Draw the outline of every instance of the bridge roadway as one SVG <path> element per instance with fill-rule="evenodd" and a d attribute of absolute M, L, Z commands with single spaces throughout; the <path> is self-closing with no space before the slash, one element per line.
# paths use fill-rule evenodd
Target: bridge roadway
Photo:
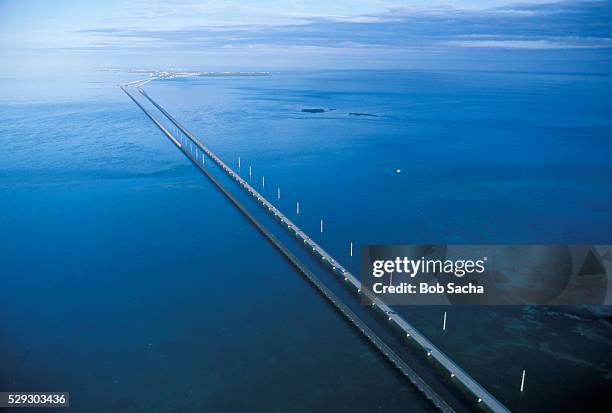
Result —
<path fill-rule="evenodd" d="M 453 409 L 425 382 L 373 331 L 340 299 L 320 281 L 318 277 L 313 273 L 291 252 L 232 194 L 205 167 L 203 163 L 184 147 L 178 141 L 171 133 L 152 117 L 146 109 L 136 101 L 132 95 L 123 87 L 120 88 L 125 92 L 158 127 L 188 158 L 202 172 L 210 179 L 213 183 L 239 210 L 268 240 L 271 244 L 279 250 L 293 266 L 297 268 L 331 303 L 335 307 L 393 364 L 399 369 L 401 373 L 405 376 L 440 410 L 446 413 L 454 413 Z"/>
<path fill-rule="evenodd" d="M 475 398 L 477 403 L 482 403 L 495 413 L 510 413 L 509 409 L 482 386 L 414 327 L 394 311 L 370 290 L 363 287 L 360 281 L 287 217 L 257 191 L 246 181 L 236 173 L 199 140 L 184 127 L 161 106 L 148 95 L 138 84 L 138 91 L 164 115 L 173 124 L 232 178 L 240 185 L 265 208 L 284 226 L 298 238 L 317 256 L 328 265 L 335 275 L 341 277 L 356 289 L 358 293 L 365 295 L 374 307 L 384 312 L 390 322 L 394 322 L 403 332 L 408 339 L 412 339 L 426 352 L 427 356 L 435 360 L 446 369 L 450 377 L 462 384 Z"/>

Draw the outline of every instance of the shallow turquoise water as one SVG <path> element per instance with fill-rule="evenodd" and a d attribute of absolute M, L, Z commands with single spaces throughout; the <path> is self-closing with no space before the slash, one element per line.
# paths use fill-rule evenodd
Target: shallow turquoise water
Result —
<path fill-rule="evenodd" d="M 7 78 L 2 105 L 0 164 L 0 237 L 5 285 L 0 302 L 0 352 L 4 359 L 0 385 L 1 389 L 70 390 L 75 407 L 99 405 L 99 411 L 163 410 L 356 411 L 429 410 L 429 405 L 372 351 L 173 147 L 115 85 L 120 76 L 94 73 L 72 81 L 22 83 Z M 315 234 L 321 217 L 327 225 L 321 244 L 349 265 L 348 243 L 610 243 L 612 198 L 609 188 L 612 165 L 611 78 L 591 76 L 495 73 L 353 72 L 277 73 L 269 77 L 192 79 L 152 82 L 146 89 L 229 163 L 253 166 L 256 179 L 266 175 L 266 196 L 282 188 L 280 207 L 290 213 L 299 200 L 302 212 L 297 223 Z M 511 407 L 529 411 L 562 411 L 570 401 L 584 406 L 608 396 L 602 392 L 612 383 L 609 319 L 589 312 L 548 309 L 451 309 L 448 334 L 440 334 L 440 308 L 400 309 L 466 369 Z M 529 370 L 528 392 L 521 396 L 516 392 L 516 378 L 522 368 Z M 581 389 L 559 379 L 560 374 L 581 378 Z M 335 109 L 322 114 L 302 113 L 303 108 Z M 353 116 L 351 112 L 373 114 L 377 117 Z"/>

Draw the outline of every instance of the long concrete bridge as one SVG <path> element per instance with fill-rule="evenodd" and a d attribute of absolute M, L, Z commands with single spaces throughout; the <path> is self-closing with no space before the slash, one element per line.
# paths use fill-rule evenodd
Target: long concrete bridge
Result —
<path fill-rule="evenodd" d="M 462 385 L 474 398 L 475 403 L 484 405 L 490 410 L 497 413 L 510 413 L 509 409 L 497 399 L 413 326 L 394 311 L 370 290 L 362 286 L 361 282 L 346 268 L 335 259 L 301 229 L 215 154 L 142 89 L 142 85 L 153 79 L 142 80 L 119 86 L 125 92 L 178 148 L 201 170 L 282 253 L 295 266 L 330 300 L 333 305 L 337 308 L 420 390 L 441 410 L 447 412 L 454 410 L 410 368 L 341 301 L 326 287 L 252 215 L 241 204 L 231 193 L 227 191 L 213 175 L 204 167 L 206 155 L 245 190 L 287 230 L 293 235 L 334 274 L 342 279 L 358 293 L 366 296 L 373 308 L 383 312 L 390 322 L 394 323 L 405 335 L 407 339 L 414 340 L 415 344 L 423 350 L 427 356 L 444 368 L 451 379 Z M 142 96 L 160 111 L 177 129 L 180 138 L 174 136 L 142 106 L 127 89 L 129 85 L 134 85 Z M 202 158 L 193 155 L 192 150 L 183 146 L 180 141 L 183 135 L 194 145 L 202 151 Z"/>

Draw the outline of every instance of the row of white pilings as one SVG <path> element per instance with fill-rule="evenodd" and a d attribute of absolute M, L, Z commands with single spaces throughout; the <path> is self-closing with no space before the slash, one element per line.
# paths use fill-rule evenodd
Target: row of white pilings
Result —
<path fill-rule="evenodd" d="M 521 374 L 520 387 L 520 393 L 524 392 L 525 386 L 525 382 L 526 370 L 523 369 Z M 442 330 L 446 332 L 447 326 L 447 313 L 445 310 L 442 318 Z M 354 246 L 352 240 L 349 243 L 349 256 L 352 258 L 354 254 Z M 182 143 L 185 139 L 180 129 L 176 128 L 176 132 Z M 300 215 L 301 211 L 300 206 L 300 202 L 296 200 L 296 215 Z M 252 180 L 253 174 L 253 169 L 250 164 L 248 168 L 249 176 L 249 180 Z M 324 230 L 324 221 L 321 217 L 320 222 L 320 233 L 323 234 Z M 277 195 L 277 200 L 281 200 L 281 189 L 279 186 L 276 191 Z M 261 176 L 261 185 L 262 189 L 265 189 L 265 176 Z M 241 170 L 241 157 L 238 157 L 238 165 L 239 173 Z M 197 146 L 195 152 L 195 158 L 199 160 L 199 154 Z M 190 142 L 190 149 L 193 153 L 193 147 L 191 139 L 187 138 Z M 203 152 L 201 162 L 205 165 L 205 155 Z M 453 378 L 455 374 L 451 373 L 449 377 Z M 477 402 L 481 402 L 480 398 Z M 428 353 L 429 356 L 432 353 Z"/>

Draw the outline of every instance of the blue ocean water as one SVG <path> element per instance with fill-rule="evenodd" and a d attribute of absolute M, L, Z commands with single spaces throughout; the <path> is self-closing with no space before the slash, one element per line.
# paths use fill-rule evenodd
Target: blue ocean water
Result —
<path fill-rule="evenodd" d="M 3 356 L 0 389 L 69 390 L 75 410 L 97 411 L 289 411 L 426 411 L 432 408 L 365 343 L 162 136 L 115 84 L 130 75 L 98 72 L 52 82 L 3 79 L 0 161 L 0 240 L 5 288 L 0 301 L 0 352 Z M 296 222 L 315 235 L 323 218 L 326 230 L 319 242 L 336 257 L 355 267 L 348 254 L 348 243 L 610 243 L 612 200 L 609 185 L 612 168 L 611 77 L 588 75 L 470 72 L 331 71 L 274 73 L 266 77 L 197 78 L 154 81 L 146 89 L 229 164 L 253 167 L 255 179 L 266 176 L 265 194 L 272 199 L 278 187 L 283 188 L 279 208 L 291 213 L 299 200 L 302 211 Z M 586 406 L 610 397 L 603 392 L 612 383 L 611 328 L 605 309 L 452 308 L 446 333 L 440 330 L 440 308 L 403 308 L 404 315 L 510 407 L 524 411 L 560 411 L 571 401 Z M 521 369 L 529 370 L 527 392 L 516 392 Z M 303 113 L 304 108 L 324 108 L 324 113 Z M 581 380 L 580 389 L 560 375 Z"/>

